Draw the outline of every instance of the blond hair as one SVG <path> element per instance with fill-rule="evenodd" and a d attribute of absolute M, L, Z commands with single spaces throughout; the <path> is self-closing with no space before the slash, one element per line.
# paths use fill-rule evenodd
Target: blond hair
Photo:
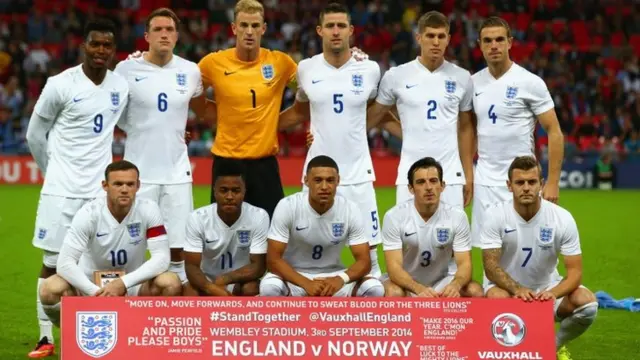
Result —
<path fill-rule="evenodd" d="M 237 3 L 234 9 L 234 21 L 237 17 L 240 12 L 251 14 L 255 13 L 259 13 L 264 20 L 264 7 L 259 1 L 255 0 L 241 0 L 237 2 Z"/>

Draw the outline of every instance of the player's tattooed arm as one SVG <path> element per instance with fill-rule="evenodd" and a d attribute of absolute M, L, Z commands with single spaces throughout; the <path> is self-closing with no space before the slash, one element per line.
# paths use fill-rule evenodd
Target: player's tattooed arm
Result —
<path fill-rule="evenodd" d="M 184 251 L 185 265 L 185 269 L 188 281 L 193 288 L 210 296 L 229 296 L 231 295 L 223 286 L 217 285 L 209 281 L 206 276 L 202 271 L 200 267 L 202 253 L 196 253 L 188 252 Z"/>
<path fill-rule="evenodd" d="M 502 252 L 502 248 L 496 248 L 494 249 L 485 249 L 482 251 L 484 268 L 487 278 L 501 288 L 507 291 L 512 295 L 515 295 L 519 288 L 521 288 L 520 284 L 513 279 L 500 265 L 499 263 Z"/>
<path fill-rule="evenodd" d="M 263 276 L 266 270 L 266 254 L 250 254 L 250 263 L 236 270 L 221 275 L 215 282 L 220 285 L 223 285 L 239 283 L 245 283 L 257 280 Z"/>

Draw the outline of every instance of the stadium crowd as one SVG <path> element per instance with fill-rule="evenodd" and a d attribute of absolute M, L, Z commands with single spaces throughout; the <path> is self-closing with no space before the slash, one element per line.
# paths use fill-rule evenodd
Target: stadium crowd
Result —
<path fill-rule="evenodd" d="M 474 73 L 485 66 L 477 42 L 477 27 L 484 17 L 495 14 L 510 21 L 515 42 L 511 54 L 514 61 L 545 79 L 553 97 L 565 140 L 567 158 L 605 153 L 616 159 L 640 154 L 640 5 L 627 1 L 576 1 L 526 0 L 489 2 L 480 0 L 454 1 L 450 0 L 398 1 L 392 6 L 381 0 L 347 1 L 356 30 L 352 42 L 379 63 L 382 71 L 414 59 L 418 50 L 413 34 L 419 14 L 432 10 L 438 10 L 450 15 L 452 39 L 447 58 Z M 233 46 L 234 41 L 229 24 L 233 17 L 233 0 L 154 1 L 150 0 L 90 1 L 48 1 L 11 0 L 0 2 L 0 153 L 29 154 L 25 139 L 29 118 L 47 77 L 79 63 L 83 24 L 98 15 L 110 15 L 119 26 L 117 57 L 121 60 L 136 50 L 145 50 L 144 19 L 153 8 L 167 5 L 179 10 L 183 23 L 176 53 L 196 63 L 208 53 Z M 263 46 L 287 52 L 296 62 L 321 52 L 320 38 L 315 34 L 316 14 L 323 1 L 266 0 L 266 16 L 268 27 Z M 208 124 L 196 121 L 195 115 L 188 124 L 193 137 L 189 150 L 192 156 L 207 156 L 215 135 Z M 399 153 L 400 141 L 384 131 L 375 129 L 368 135 L 373 155 Z M 305 124 L 280 134 L 282 155 L 304 154 Z M 538 148 L 544 153 L 547 138 L 539 128 L 537 139 Z M 121 133 L 114 144 L 114 153 L 123 154 L 124 140 Z M 282 107 L 291 106 L 295 95 L 288 89 Z"/>

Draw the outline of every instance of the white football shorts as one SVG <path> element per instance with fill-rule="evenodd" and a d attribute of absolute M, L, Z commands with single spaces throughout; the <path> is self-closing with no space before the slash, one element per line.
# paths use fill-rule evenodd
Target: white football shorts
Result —
<path fill-rule="evenodd" d="M 41 194 L 39 199 L 36 216 L 34 235 L 32 241 L 33 246 L 49 252 L 58 253 L 62 247 L 63 241 L 75 215 L 84 205 L 93 199 L 73 198 L 69 198 L 61 196 Z"/>
<path fill-rule="evenodd" d="M 193 200 L 192 183 L 174 184 L 165 185 L 157 184 L 149 184 L 143 183 L 138 191 L 137 196 L 155 201 L 159 205 L 165 224 L 169 241 L 170 248 L 183 248 L 186 234 L 186 223 L 193 209 Z"/>

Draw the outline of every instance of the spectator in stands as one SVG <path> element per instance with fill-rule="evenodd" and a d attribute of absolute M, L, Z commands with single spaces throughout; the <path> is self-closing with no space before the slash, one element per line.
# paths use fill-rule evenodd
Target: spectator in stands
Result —
<path fill-rule="evenodd" d="M 632 131 L 629 137 L 625 142 L 624 140 L 624 148 L 626 153 L 630 155 L 639 156 L 640 156 L 640 145 L 639 132 L 637 131 Z"/>
<path fill-rule="evenodd" d="M 612 161 L 612 156 L 608 153 L 604 153 L 596 163 L 593 170 L 594 174 L 594 185 L 597 189 L 604 190 L 611 190 L 615 186 L 616 180 L 616 168 Z"/>

